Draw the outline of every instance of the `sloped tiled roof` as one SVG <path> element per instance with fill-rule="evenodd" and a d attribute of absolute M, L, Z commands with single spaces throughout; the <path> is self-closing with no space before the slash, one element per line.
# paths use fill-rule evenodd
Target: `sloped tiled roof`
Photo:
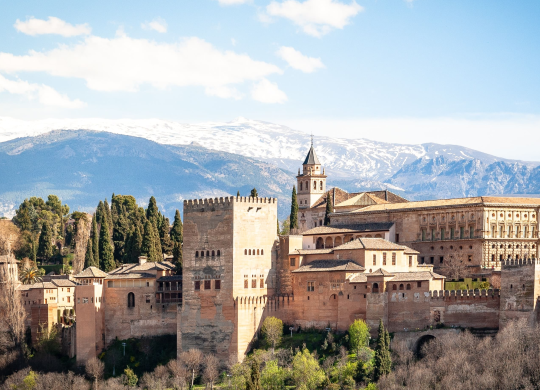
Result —
<path fill-rule="evenodd" d="M 395 275 L 395 273 L 391 273 L 381 268 L 380 268 L 375 271 L 371 273 L 366 274 L 366 277 L 373 276 L 382 276 L 380 275 L 387 277 Z"/>
<path fill-rule="evenodd" d="M 76 283 L 68 279 L 54 279 L 50 282 L 59 287 L 72 287 L 76 286 Z"/>
<path fill-rule="evenodd" d="M 158 270 L 174 270 L 175 266 L 170 262 L 164 261 L 162 262 L 146 262 L 142 264 L 136 263 L 131 263 L 123 264 L 123 266 L 116 269 L 110 272 L 109 271 L 109 275 L 130 273 L 135 272 L 141 272 L 153 270 L 157 271 Z"/>
<path fill-rule="evenodd" d="M 304 265 L 293 271 L 293 273 L 308 272 L 337 271 L 363 271 L 365 268 L 350 260 L 315 260 L 306 265 Z"/>
<path fill-rule="evenodd" d="M 80 273 L 76 275 L 73 276 L 76 278 L 103 278 L 107 276 L 107 273 L 106 273 L 96 267 L 92 266 L 85 269 Z"/>
<path fill-rule="evenodd" d="M 51 282 L 38 282 L 31 285 L 30 284 L 30 289 L 57 289 L 58 287 Z"/>
<path fill-rule="evenodd" d="M 428 280 L 435 279 L 444 279 L 447 277 L 431 272 L 422 271 L 418 272 L 396 272 L 395 274 L 396 276 L 390 280 L 391 282 L 410 281 Z"/>
<path fill-rule="evenodd" d="M 318 158 L 313 147 L 313 145 L 311 145 L 310 149 L 303 163 L 303 165 L 309 164 L 310 165 L 320 165 L 319 159 Z"/>
<path fill-rule="evenodd" d="M 401 250 L 410 249 L 410 248 L 403 246 L 381 238 L 358 238 L 353 240 L 334 248 L 334 251 L 339 250 L 362 249 L 366 249 L 371 250 L 375 249 L 380 250 Z"/>
<path fill-rule="evenodd" d="M 319 226 L 308 230 L 302 233 L 302 235 L 316 235 L 321 234 L 344 233 L 364 232 L 377 231 L 387 231 L 395 224 L 392 222 L 375 222 L 373 223 L 369 223 L 355 224 L 345 225 L 323 226 Z"/>
<path fill-rule="evenodd" d="M 407 200 L 389 191 L 374 191 L 354 193 L 350 193 L 338 187 L 334 187 L 321 196 L 313 205 L 312 208 L 325 207 L 328 194 L 335 199 L 333 199 L 333 204 L 337 207 L 346 206 L 350 205 L 348 200 L 355 199 L 357 201 L 365 194 L 377 204 L 400 203 L 407 203 Z"/>
<path fill-rule="evenodd" d="M 169 276 L 163 276 L 161 277 L 156 281 L 161 282 L 180 281 L 182 281 L 182 275 L 173 275 Z"/>
<path fill-rule="evenodd" d="M 288 254 L 291 255 L 299 255 L 318 254 L 329 254 L 333 252 L 333 249 L 300 249 L 292 251 Z"/>
<path fill-rule="evenodd" d="M 367 282 L 367 277 L 365 273 L 357 273 L 359 274 L 354 274 L 353 276 L 349 278 L 349 282 L 352 283 L 358 283 Z"/>
<path fill-rule="evenodd" d="M 118 274 L 109 274 L 106 279 L 106 280 L 117 279 L 144 279 L 155 278 L 155 275 L 150 273 L 142 273 L 132 272 L 134 273 L 130 273 L 122 274 L 124 273 Z"/>

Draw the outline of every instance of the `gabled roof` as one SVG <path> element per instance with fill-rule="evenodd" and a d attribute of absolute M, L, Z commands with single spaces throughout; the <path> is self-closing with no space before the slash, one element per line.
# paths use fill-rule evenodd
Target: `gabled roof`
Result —
<path fill-rule="evenodd" d="M 30 284 L 30 289 L 57 289 L 58 287 L 51 282 L 38 282 L 31 285 Z"/>
<path fill-rule="evenodd" d="M 416 281 L 436 279 L 445 279 L 446 277 L 433 272 L 423 271 L 418 272 L 396 272 L 395 274 L 396 276 L 390 280 L 391 282 L 410 281 Z"/>
<path fill-rule="evenodd" d="M 293 251 L 288 254 L 290 255 L 299 255 L 318 254 L 329 254 L 333 252 L 333 249 L 300 249 L 296 250 L 293 250 Z"/>
<path fill-rule="evenodd" d="M 317 235 L 322 234 L 345 233 L 363 232 L 378 231 L 388 231 L 395 224 L 392 222 L 376 222 L 372 223 L 366 223 L 345 225 L 325 226 L 319 226 L 308 230 L 303 232 L 302 235 Z"/>
<path fill-rule="evenodd" d="M 57 286 L 60 287 L 72 287 L 76 286 L 76 283 L 68 279 L 52 279 L 51 282 L 52 283 Z"/>
<path fill-rule="evenodd" d="M 109 272 L 109 275 L 122 274 L 142 272 L 147 271 L 170 270 L 174 270 L 175 266 L 170 262 L 164 261 L 162 262 L 146 262 L 142 264 L 136 263 L 130 263 L 124 264 L 120 267 L 116 269 Z"/>
<path fill-rule="evenodd" d="M 155 275 L 150 273 L 141 273 L 133 272 L 135 273 L 117 274 L 111 274 L 107 276 L 106 280 L 117 279 L 151 279 L 155 278 Z"/>
<path fill-rule="evenodd" d="M 396 275 L 393 273 L 391 273 L 381 268 L 379 268 L 379 269 L 371 273 L 366 274 L 367 277 L 372 276 L 379 276 L 390 277 Z"/>
<path fill-rule="evenodd" d="M 367 282 L 367 277 L 365 273 L 357 273 L 359 274 L 355 274 L 349 278 L 349 282 L 352 283 L 358 283 Z"/>
<path fill-rule="evenodd" d="M 310 149 L 303 163 L 303 165 L 320 165 L 319 159 L 318 158 L 314 150 L 313 145 L 311 145 Z"/>
<path fill-rule="evenodd" d="M 333 203 L 336 208 L 341 207 L 354 205 L 358 204 L 367 207 L 387 204 L 404 203 L 408 203 L 409 201 L 402 197 L 388 190 L 380 191 L 373 191 L 354 193 L 350 193 L 338 187 L 334 187 L 329 190 L 313 203 L 312 208 L 325 207 L 328 194 L 333 198 Z M 370 201 L 366 201 L 367 198 Z M 340 211 L 337 208 L 336 211 Z"/>
<path fill-rule="evenodd" d="M 163 276 L 161 277 L 156 281 L 161 282 L 165 282 L 178 281 L 182 281 L 182 275 L 172 275 L 170 276 Z"/>
<path fill-rule="evenodd" d="M 374 250 L 372 249 L 381 250 L 411 250 L 410 248 L 403 246 L 381 238 L 358 238 L 341 245 L 334 248 L 334 251 L 339 250 L 361 249 Z"/>
<path fill-rule="evenodd" d="M 106 273 L 96 267 L 92 266 L 85 269 L 80 273 L 76 275 L 73 276 L 76 278 L 103 278 L 107 276 L 107 273 Z"/>
<path fill-rule="evenodd" d="M 337 271 L 363 271 L 364 267 L 351 260 L 315 260 L 306 265 L 304 265 L 293 271 L 293 273 L 308 272 Z"/>

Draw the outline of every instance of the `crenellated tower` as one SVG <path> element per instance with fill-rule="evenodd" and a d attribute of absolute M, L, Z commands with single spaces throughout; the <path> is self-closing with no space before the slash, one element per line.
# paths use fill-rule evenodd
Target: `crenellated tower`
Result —
<path fill-rule="evenodd" d="M 313 137 L 312 139 L 311 146 L 303 163 L 302 173 L 299 168 L 297 179 L 297 198 L 300 210 L 310 208 L 326 191 L 326 178 L 327 178 L 313 147 Z"/>

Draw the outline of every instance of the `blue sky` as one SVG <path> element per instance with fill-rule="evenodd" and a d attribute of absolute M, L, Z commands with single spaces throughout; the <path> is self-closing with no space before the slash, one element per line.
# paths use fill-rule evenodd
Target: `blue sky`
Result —
<path fill-rule="evenodd" d="M 89 2 L 57 1 L 0 1 L 0 115 L 24 119 L 95 117 L 102 118 L 157 118 L 186 122 L 227 121 L 239 116 L 289 125 L 301 130 L 324 134 L 403 142 L 446 142 L 470 146 L 506 157 L 536 159 L 536 147 L 500 140 L 511 131 L 538 138 L 540 107 L 540 1 L 453 0 L 284 0 L 95 1 Z"/>

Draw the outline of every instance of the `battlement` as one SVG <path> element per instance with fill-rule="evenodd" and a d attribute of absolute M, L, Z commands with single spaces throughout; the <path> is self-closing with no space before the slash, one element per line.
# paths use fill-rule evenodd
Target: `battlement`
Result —
<path fill-rule="evenodd" d="M 480 289 L 482 290 L 477 289 L 473 290 L 436 290 L 430 291 L 431 299 L 477 299 L 482 297 L 487 298 L 485 297 L 498 298 L 500 295 L 500 289 Z"/>
<path fill-rule="evenodd" d="M 222 207 L 225 208 L 230 206 L 234 203 L 259 204 L 277 204 L 277 198 L 263 197 L 250 197 L 232 196 L 230 197 L 208 198 L 202 199 L 184 200 L 184 210 L 191 210 L 204 211 L 204 209 L 209 207 L 214 209 Z"/>
<path fill-rule="evenodd" d="M 538 265 L 540 264 L 540 260 L 538 259 L 533 259 L 530 258 L 526 259 L 508 259 L 501 261 L 501 267 L 510 267 L 523 266 L 534 265 Z"/>

